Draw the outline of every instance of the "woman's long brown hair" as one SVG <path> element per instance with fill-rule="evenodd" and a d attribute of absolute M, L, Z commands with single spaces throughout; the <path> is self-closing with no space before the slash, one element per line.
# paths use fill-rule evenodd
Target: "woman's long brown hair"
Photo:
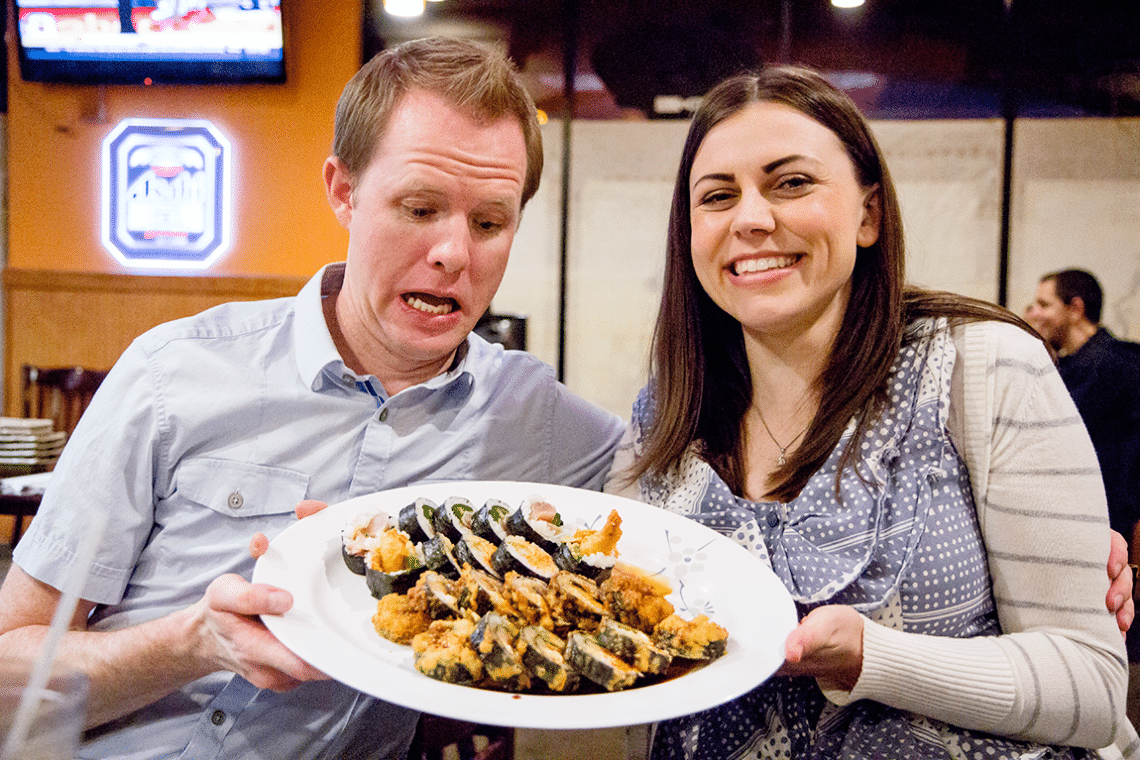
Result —
<path fill-rule="evenodd" d="M 810 69 L 782 66 L 730 78 L 710 91 L 695 115 L 684 146 L 673 197 L 668 234 L 664 286 L 653 339 L 650 385 L 651 421 L 631 477 L 666 475 L 693 443 L 735 494 L 743 494 L 744 474 L 742 422 L 752 400 L 752 383 L 740 324 L 711 301 L 699 283 L 692 263 L 689 182 L 694 157 L 710 129 L 754 102 L 777 102 L 794 108 L 836 133 L 853 164 L 862 188 L 877 187 L 882 211 L 878 241 L 857 251 L 849 302 L 831 355 L 817 382 L 821 403 L 801 445 L 775 473 L 774 498 L 785 501 L 797 495 L 834 449 L 852 417 L 859 419 L 854 441 L 873 423 L 887 402 L 886 380 L 900 348 L 906 325 L 918 318 L 944 316 L 956 322 L 989 318 L 1014 323 L 1032 331 L 1021 319 L 996 305 L 956 295 L 905 288 L 903 224 L 895 187 L 868 124 L 851 99 Z M 844 454 L 842 469 L 854 455 L 851 447 Z"/>

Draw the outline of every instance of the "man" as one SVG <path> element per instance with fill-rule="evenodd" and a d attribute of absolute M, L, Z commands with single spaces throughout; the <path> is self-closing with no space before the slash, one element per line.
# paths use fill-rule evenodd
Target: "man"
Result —
<path fill-rule="evenodd" d="M 110 519 L 58 659 L 88 673 L 92 685 L 83 758 L 403 757 L 418 715 L 328 680 L 276 642 L 255 616 L 284 612 L 292 602 L 287 592 L 248 584 L 253 562 L 245 547 L 255 532 L 273 537 L 295 520 L 294 506 L 308 499 L 331 503 L 382 489 L 435 480 L 492 479 L 541 481 L 599 489 L 624 426 L 620 420 L 570 394 L 545 366 L 522 352 L 506 352 L 469 333 L 499 286 L 522 208 L 537 188 L 543 157 L 534 107 L 504 56 L 469 43 L 435 39 L 409 43 L 379 55 L 348 82 L 337 108 L 334 146 L 323 172 L 332 211 L 350 234 L 346 262 L 325 266 L 294 299 L 230 304 L 153 329 L 136 340 L 111 371 L 58 463 L 38 516 L 19 545 L 0 596 L 0 657 L 35 656 L 84 536 L 86 514 L 99 510 Z"/>
<path fill-rule="evenodd" d="M 1131 540 L 1134 563 L 1140 549 L 1140 535 L 1136 535 L 1137 522 L 1140 517 L 1140 344 L 1119 340 L 1100 324 L 1103 297 L 1100 285 L 1091 273 L 1076 268 L 1046 274 L 1040 281 L 1035 299 L 1027 313 L 1027 319 L 1056 350 L 1060 373 L 1085 423 L 1097 453 L 1105 485 L 1112 528 Z"/>

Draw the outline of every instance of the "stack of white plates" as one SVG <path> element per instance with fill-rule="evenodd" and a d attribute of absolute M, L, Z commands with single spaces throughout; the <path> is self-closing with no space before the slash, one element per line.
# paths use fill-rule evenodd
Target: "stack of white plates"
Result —
<path fill-rule="evenodd" d="M 62 431 L 54 431 L 52 421 L 47 419 L 32 419 L 5 417 L 0 417 L 0 465 L 13 466 L 24 466 L 47 469 L 54 465 L 66 441 L 66 433 Z"/>

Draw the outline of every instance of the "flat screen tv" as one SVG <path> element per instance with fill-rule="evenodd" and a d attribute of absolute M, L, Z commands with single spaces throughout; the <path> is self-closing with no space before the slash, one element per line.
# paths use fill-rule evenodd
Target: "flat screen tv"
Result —
<path fill-rule="evenodd" d="M 280 0 L 16 0 L 16 7 L 21 77 L 28 81 L 82 84 L 174 84 L 275 83 L 285 82 L 284 35 Z"/>

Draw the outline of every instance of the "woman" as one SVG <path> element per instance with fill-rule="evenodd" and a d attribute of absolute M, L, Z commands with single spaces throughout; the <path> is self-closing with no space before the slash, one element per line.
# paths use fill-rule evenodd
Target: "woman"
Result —
<path fill-rule="evenodd" d="M 712 90 L 694 118 L 683 153 L 672 207 L 664 290 L 655 333 L 651 382 L 637 399 L 627 447 L 618 456 L 609 487 L 689 516 L 732 537 L 770 564 L 799 605 L 802 620 L 786 641 L 787 662 L 778 677 L 720 708 L 659 725 L 653 758 L 819 757 L 962 758 L 1084 757 L 1131 730 L 1123 722 L 1127 672 L 1121 636 L 1103 605 L 1110 531 L 1094 451 L 1045 348 L 1015 315 L 980 301 L 904 288 L 903 234 L 896 192 L 871 131 L 851 100 L 810 71 L 785 66 L 731 79 Z"/>

